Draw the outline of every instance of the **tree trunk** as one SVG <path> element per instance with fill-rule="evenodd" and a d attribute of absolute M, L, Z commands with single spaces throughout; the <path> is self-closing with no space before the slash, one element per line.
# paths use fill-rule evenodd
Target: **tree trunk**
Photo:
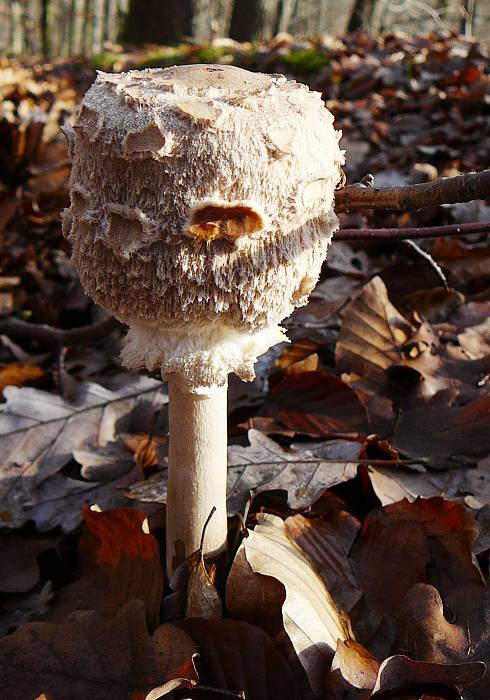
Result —
<path fill-rule="evenodd" d="M 181 41 L 184 37 L 192 34 L 192 0 L 130 0 L 122 34 L 122 40 L 130 44 L 141 45 L 146 43 L 167 44 L 175 44 Z"/>
<path fill-rule="evenodd" d="M 251 41 L 259 39 L 265 40 L 269 39 L 277 33 L 279 24 L 279 0 L 235 0 L 231 19 L 230 32 L 230 37 L 238 41 Z"/>
<path fill-rule="evenodd" d="M 95 0 L 94 9 L 94 24 L 92 46 L 92 53 L 99 54 L 102 50 L 104 39 L 105 4 L 104 0 Z"/>
<path fill-rule="evenodd" d="M 361 30 L 368 30 L 370 26 L 376 5 L 376 0 L 355 0 L 349 21 L 347 27 L 347 32 L 353 32 Z"/>
<path fill-rule="evenodd" d="M 194 0 L 193 4 L 192 21 L 192 36 L 204 41 L 210 41 L 218 36 L 222 37 L 227 36 L 230 22 L 232 5 L 232 0 Z"/>
<path fill-rule="evenodd" d="M 476 12 L 476 0 L 462 0 L 461 15 L 460 24 L 459 29 L 461 34 L 465 36 L 465 38 L 470 39 L 472 38 L 474 19 Z"/>

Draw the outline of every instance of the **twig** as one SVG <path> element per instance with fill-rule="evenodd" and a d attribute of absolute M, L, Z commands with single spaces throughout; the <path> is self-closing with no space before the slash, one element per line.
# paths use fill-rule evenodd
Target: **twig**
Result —
<path fill-rule="evenodd" d="M 315 458 L 310 458 L 290 460 L 287 459 L 270 461 L 234 462 L 229 466 L 236 467 L 259 466 L 276 465 L 282 462 L 289 463 L 299 462 L 304 464 L 311 463 L 343 464 L 348 466 L 348 464 L 382 466 L 403 466 L 424 464 L 428 462 L 427 458 L 409 459 L 345 459 L 326 459 L 319 457 Z"/>
<path fill-rule="evenodd" d="M 67 330 L 56 328 L 43 324 L 33 324 L 17 319 L 7 319 L 0 322 L 0 333 L 15 339 L 34 341 L 46 346 L 58 349 L 68 346 L 88 345 L 102 340 L 115 330 L 124 326 L 112 316 L 97 323 Z"/>
<path fill-rule="evenodd" d="M 445 274 L 440 266 L 428 252 L 424 250 L 411 239 L 406 239 L 401 242 L 425 262 L 428 267 L 433 270 L 443 285 L 447 293 L 449 293 L 449 286 Z"/>
<path fill-rule="evenodd" d="M 334 241 L 346 241 L 380 239 L 399 240 L 429 238 L 434 237 L 468 235 L 490 232 L 490 221 L 488 222 L 481 222 L 461 224 L 452 224 L 439 226 L 406 228 L 353 229 L 347 228 L 336 231 L 334 235 Z"/>
<path fill-rule="evenodd" d="M 193 687 L 193 691 L 204 691 L 208 693 L 211 692 L 216 695 L 222 695 L 227 697 L 231 697 L 238 698 L 242 700 L 246 699 L 245 691 L 235 691 L 217 688 L 199 684 Z"/>
<path fill-rule="evenodd" d="M 371 187 L 361 183 L 350 185 L 338 190 L 335 195 L 335 210 L 339 212 L 363 209 L 382 209 L 404 211 L 417 210 L 425 207 L 471 201 L 477 199 L 485 199 L 490 198 L 490 170 L 484 170 L 477 173 L 469 173 L 449 178 L 444 178 L 426 183 L 417 184 L 395 187 Z"/>

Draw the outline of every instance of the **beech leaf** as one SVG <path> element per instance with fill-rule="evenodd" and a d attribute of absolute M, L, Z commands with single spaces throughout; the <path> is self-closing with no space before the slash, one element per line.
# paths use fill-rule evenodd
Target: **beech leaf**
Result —
<path fill-rule="evenodd" d="M 196 653 L 195 646 L 186 633 L 172 625 L 161 625 L 151 637 L 146 629 L 144 604 L 140 601 L 133 601 L 117 611 L 111 610 L 105 616 L 98 611 L 74 612 L 62 623 L 30 622 L 0 641 L 0 686 L 5 697 L 11 700 L 25 700 L 43 693 L 54 700 L 124 700 L 138 691 L 147 693 L 154 687 L 178 677 L 180 667 Z M 198 679 L 195 673 L 191 677 L 179 683 L 190 685 Z"/>
<path fill-rule="evenodd" d="M 265 513 L 258 513 L 256 529 L 249 531 L 240 548 L 251 568 L 252 576 L 272 577 L 281 583 L 285 591 L 285 597 L 281 611 L 284 628 L 306 672 L 313 691 L 318 693 L 322 690 L 325 676 L 335 652 L 338 640 L 348 638 L 345 624 L 325 585 L 301 550 L 288 538 L 285 524 L 279 517 Z M 248 585 L 244 579 L 245 571 L 241 568 L 241 575 L 234 578 L 231 574 L 227 586 L 227 605 L 232 614 L 235 607 L 243 612 L 250 602 L 241 598 Z M 260 615 L 261 611 L 257 609 L 258 600 L 251 600 L 252 614 Z M 264 610 L 268 616 L 271 611 Z"/>

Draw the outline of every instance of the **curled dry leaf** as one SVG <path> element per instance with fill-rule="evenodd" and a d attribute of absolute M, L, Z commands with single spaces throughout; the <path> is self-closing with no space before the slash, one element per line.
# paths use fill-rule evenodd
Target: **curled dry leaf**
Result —
<path fill-rule="evenodd" d="M 331 671 L 327 678 L 327 699 L 332 700 L 343 696 L 343 690 L 350 690 L 354 689 L 371 690 L 375 685 L 380 664 L 363 646 L 351 639 L 342 641 L 338 640 L 336 652 L 332 662 Z"/>
<path fill-rule="evenodd" d="M 390 657 L 384 660 L 380 667 L 377 680 L 372 693 L 369 697 L 378 700 L 409 695 L 418 697 L 424 694 L 447 700 L 459 700 L 461 696 L 458 690 L 478 681 L 485 673 L 485 664 L 481 662 L 470 662 L 459 664 L 437 664 L 412 660 L 405 656 L 399 655 Z"/>
<path fill-rule="evenodd" d="M 216 619 L 204 620 L 195 618 L 181 621 L 177 624 L 191 637 L 199 650 L 198 668 L 200 684 L 213 688 L 244 693 L 243 697 L 259 700 L 311 700 L 311 697 L 300 688 L 287 662 L 275 647 L 269 637 L 258 627 L 234 620 L 226 619 Z"/>
<path fill-rule="evenodd" d="M 439 352 L 439 341 L 428 324 L 421 322 L 417 328 L 407 321 L 389 301 L 386 287 L 380 277 L 375 277 L 362 288 L 345 310 L 342 325 L 336 348 L 336 365 L 338 369 L 356 375 L 362 379 L 361 385 L 363 391 L 376 394 L 397 393 L 405 394 L 407 382 L 410 386 L 416 378 L 421 395 L 429 397 L 448 386 L 448 379 L 443 376 L 442 361 Z"/>
<path fill-rule="evenodd" d="M 318 694 L 322 691 L 324 680 L 339 639 L 345 639 L 349 636 L 344 622 L 325 585 L 301 550 L 288 537 L 284 522 L 278 517 L 264 512 L 257 515 L 258 524 L 255 529 L 250 531 L 238 551 L 243 551 L 252 571 L 252 576 L 273 577 L 282 584 L 285 590 L 285 597 L 281 611 L 284 628 L 306 672 L 312 689 Z M 227 606 L 233 616 L 235 607 L 242 611 L 247 608 L 248 601 L 243 599 L 243 593 L 246 589 L 246 570 L 242 568 L 240 577 L 230 577 L 227 586 Z M 256 598 L 251 604 L 256 606 L 259 602 Z M 260 614 L 256 607 L 251 614 Z M 264 614 L 270 616 L 272 612 L 264 610 Z"/>
<path fill-rule="evenodd" d="M 114 613 L 102 614 L 98 611 L 75 612 L 61 623 L 36 622 L 27 624 L 12 634 L 0 641 L 0 686 L 5 697 L 11 700 L 25 700 L 43 693 L 58 700 L 88 699 L 95 700 L 111 700 L 130 697 L 138 692 L 147 693 L 154 687 L 179 677 L 181 666 L 196 654 L 195 645 L 186 633 L 173 625 L 161 625 L 151 637 L 146 628 L 144 604 L 140 601 L 133 601 Z M 190 685 L 198 679 L 195 670 L 191 677 L 180 681 L 180 685 Z"/>
<path fill-rule="evenodd" d="M 202 554 L 199 550 L 188 558 L 188 563 L 187 598 L 186 617 L 213 618 L 221 617 L 222 613 L 222 602 L 214 584 L 216 573 L 216 566 L 212 565 L 208 572 Z"/>

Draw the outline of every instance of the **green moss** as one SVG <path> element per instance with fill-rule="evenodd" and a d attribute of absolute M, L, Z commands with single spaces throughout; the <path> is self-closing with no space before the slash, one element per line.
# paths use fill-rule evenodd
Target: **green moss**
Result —
<path fill-rule="evenodd" d="M 230 49 L 226 47 L 209 46 L 201 48 L 195 55 L 194 59 L 196 63 L 216 63 L 221 58 L 225 55 L 230 54 Z"/>
<path fill-rule="evenodd" d="M 175 65 L 185 63 L 186 53 L 185 47 L 181 47 L 170 51 L 162 49 L 151 52 L 142 60 L 138 62 L 136 67 L 139 69 L 152 68 L 166 68 Z"/>
<path fill-rule="evenodd" d="M 91 62 L 91 66 L 93 70 L 99 70 L 108 71 L 113 69 L 114 63 L 119 59 L 119 54 L 111 52 L 106 51 L 96 55 L 92 57 Z"/>
<path fill-rule="evenodd" d="M 323 68 L 329 64 L 329 59 L 314 49 L 303 49 L 281 56 L 280 60 L 291 72 L 301 74 L 312 74 L 320 72 Z"/>

